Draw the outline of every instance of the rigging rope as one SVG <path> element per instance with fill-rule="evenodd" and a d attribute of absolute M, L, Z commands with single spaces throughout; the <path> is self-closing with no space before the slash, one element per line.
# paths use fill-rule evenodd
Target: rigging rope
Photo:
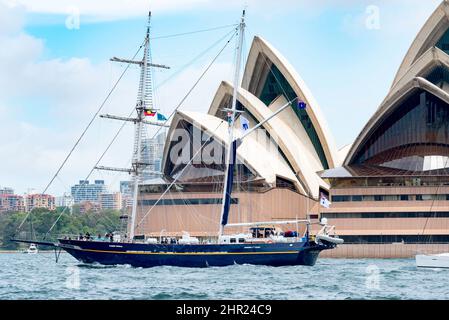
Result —
<path fill-rule="evenodd" d="M 125 126 L 127 122 L 123 122 L 122 124 L 107 147 L 104 151 L 91 170 L 84 180 L 88 180 L 91 175 L 109 150 L 121 132 Z M 57 223 L 65 212 L 68 207 L 66 206 L 60 214 L 56 220 L 47 232 L 44 237 L 44 241 L 45 240 L 47 236 L 53 229 L 56 225 Z M 134 107 L 132 111 L 127 117 L 131 117 L 133 112 L 134 112 Z M 82 187 L 80 189 L 76 189 L 78 193 L 79 191 Z"/>
<path fill-rule="evenodd" d="M 239 24 L 232 24 L 228 25 L 225 25 L 217 27 L 207 29 L 203 29 L 194 31 L 187 32 L 175 34 L 160 36 L 150 38 L 150 40 L 163 39 L 171 38 L 176 37 L 193 34 L 206 32 L 211 31 L 233 27 L 237 26 Z"/>
<path fill-rule="evenodd" d="M 129 63 L 118 79 L 98 110 L 95 114 L 82 134 L 75 145 L 70 152 L 47 187 L 44 192 L 46 191 L 53 181 L 58 175 L 60 171 L 67 161 L 71 154 L 74 150 L 99 113 L 110 96 L 130 66 Z M 214 58 L 192 87 L 179 103 L 175 109 L 165 121 L 164 124 L 166 124 L 169 120 L 184 102 L 198 84 L 230 42 L 235 35 L 235 32 L 231 38 L 227 41 L 225 45 Z M 124 121 L 123 123 L 107 147 L 91 170 L 85 179 L 88 180 L 91 175 L 115 141 L 126 124 Z M 45 235 L 44 238 L 45 239 L 57 224 L 67 209 L 67 207 L 65 207 Z M 29 216 L 29 213 L 24 219 L 16 231 L 20 229 Z M 142 48 L 144 44 L 142 44 L 137 51 L 131 60 L 135 58 Z M 158 134 L 162 127 L 160 127 L 154 135 L 153 138 Z M 135 107 L 133 107 L 131 112 L 128 117 L 130 117 L 134 111 Z M 220 41 L 231 33 L 229 31 L 223 38 L 219 39 Z M 216 45 L 215 42 L 211 47 L 206 50 L 207 51 Z M 199 57 L 205 53 L 203 51 Z M 79 192 L 80 188 L 76 191 Z"/>
<path fill-rule="evenodd" d="M 213 59 L 194 84 L 187 93 L 181 100 L 175 108 L 163 123 L 165 126 L 167 123 L 176 112 L 181 106 L 196 87 L 218 58 L 230 42 L 235 36 L 237 32 L 235 32 L 218 53 Z M 153 136 L 153 138 L 158 134 L 163 127 L 161 126 L 156 132 Z"/>
<path fill-rule="evenodd" d="M 181 106 L 197 85 L 213 64 L 229 43 L 235 35 L 235 33 L 226 43 L 225 45 L 214 58 L 206 69 L 191 88 L 188 92 L 181 100 L 177 105 L 173 111 L 162 124 L 166 125 L 171 118 Z M 187 67 L 200 58 L 224 39 L 231 33 L 236 32 L 236 28 L 227 33 L 213 44 L 203 51 L 189 62 L 181 67 L 181 68 L 159 84 L 154 88 L 157 89 L 171 79 L 185 68 Z M 162 125 L 154 134 L 151 139 L 154 139 L 164 127 Z M 146 150 L 146 146 L 142 146 L 142 151 Z M 133 160 L 131 159 L 127 162 L 129 163 Z"/>
<path fill-rule="evenodd" d="M 180 101 L 177 106 L 167 118 L 164 122 L 165 125 L 169 120 L 176 112 L 181 106 L 187 98 L 196 87 L 201 80 L 221 54 L 228 45 L 237 34 L 237 28 L 231 37 L 221 49 L 211 62 L 203 72 L 195 83 L 187 93 Z M 160 201 L 170 189 L 178 179 L 175 179 L 164 192 L 155 203 L 137 224 L 134 228 L 135 230 L 140 225 L 143 220 L 153 209 Z M 184 168 L 180 172 L 178 177 L 182 175 L 183 172 L 191 162 L 201 150 L 210 139 L 213 136 L 211 135 L 199 149 Z M 160 127 L 153 136 L 154 138 L 158 134 L 162 127 Z M 220 124 L 215 131 L 216 131 L 221 124 Z"/>
<path fill-rule="evenodd" d="M 427 217 L 424 225 L 422 231 L 421 235 L 423 236 L 429 220 L 432 215 L 432 211 L 435 203 L 435 201 L 437 201 L 438 196 L 438 192 L 441 186 L 441 184 L 438 184 L 435 192 L 435 196 L 431 204 L 429 212 L 429 216 Z M 444 167 L 446 169 L 449 162 L 449 156 L 446 160 Z M 429 241 L 428 241 L 429 243 L 431 239 L 431 235 L 429 235 Z M 436 216 L 436 211 L 435 213 L 435 218 Z"/>
<path fill-rule="evenodd" d="M 75 143 L 71 150 L 69 152 L 64 160 L 50 181 L 44 189 L 42 193 L 43 195 L 52 184 L 61 171 L 76 148 L 102 109 L 110 97 L 129 68 L 130 64 L 123 70 L 123 71 L 108 93 L 98 109 L 91 119 L 86 127 Z M 25 217 L 16 230 L 16 232 L 21 229 L 21 228 L 31 213 L 30 211 Z M 144 44 L 141 44 L 131 60 L 134 60 L 142 48 Z"/>
<path fill-rule="evenodd" d="M 175 76 L 192 64 L 206 53 L 213 48 L 224 39 L 231 33 L 235 31 L 236 30 L 230 30 L 232 31 L 226 33 L 224 36 L 219 39 L 213 44 L 203 51 L 190 61 L 186 64 L 181 67 L 175 72 L 168 77 L 155 87 L 155 89 L 157 89 L 169 81 Z M 165 120 L 164 125 L 165 125 L 179 108 L 182 103 L 184 102 L 188 95 L 189 95 L 196 85 L 197 84 L 195 84 L 190 91 L 177 106 L 174 110 L 167 118 L 167 120 Z M 152 137 L 151 139 L 153 139 L 159 134 L 162 129 L 163 131 L 163 127 L 159 127 L 156 131 L 156 132 Z M 142 151 L 146 150 L 146 146 L 143 146 Z"/>
<path fill-rule="evenodd" d="M 139 226 L 148 215 L 160 201 L 170 190 L 173 185 L 177 182 L 179 177 L 181 177 L 183 173 L 186 169 L 192 162 L 197 156 L 208 142 L 210 141 L 214 134 L 218 129 L 224 122 L 220 122 L 220 123 L 209 137 L 200 147 L 190 159 L 188 162 L 178 174 L 178 177 L 173 180 L 163 193 L 153 205 L 145 214 L 134 227 L 136 230 Z"/>
<path fill-rule="evenodd" d="M 268 58 L 265 54 L 262 46 L 257 42 L 255 42 L 259 47 L 259 51 L 263 53 L 262 56 L 263 60 L 265 63 L 276 82 L 282 91 L 283 95 L 284 95 L 285 99 L 289 100 L 290 97 L 288 95 L 281 82 L 273 71 L 270 64 L 268 62 Z M 307 188 L 304 188 L 306 194 L 302 194 L 300 191 L 299 193 L 301 196 L 314 201 L 314 203 L 318 201 L 308 194 L 308 192 Z M 295 176 L 296 176 L 300 184 L 303 185 L 302 181 L 301 180 L 298 176 L 298 172 L 295 172 Z M 300 97 L 298 95 L 295 99 Z"/>
<path fill-rule="evenodd" d="M 199 59 L 223 40 L 227 37 L 233 32 L 235 32 L 235 28 L 225 34 L 210 46 L 204 50 L 191 60 L 187 63 L 180 67 L 176 72 L 172 73 L 169 77 L 165 79 L 154 88 L 156 89 L 160 87 L 170 80 L 175 76 L 198 60 Z"/>
<path fill-rule="evenodd" d="M 73 152 L 76 148 L 84 136 L 85 134 L 97 117 L 99 113 L 103 108 L 109 98 L 112 94 L 123 77 L 125 73 L 126 73 L 130 66 L 130 64 L 128 64 L 115 83 L 103 101 L 98 109 L 95 113 L 82 133 L 58 169 L 42 193 L 45 193 L 51 185 L 56 177 L 60 172 L 70 157 Z M 135 60 L 134 59 L 140 51 L 143 45 L 141 45 L 131 60 Z"/>

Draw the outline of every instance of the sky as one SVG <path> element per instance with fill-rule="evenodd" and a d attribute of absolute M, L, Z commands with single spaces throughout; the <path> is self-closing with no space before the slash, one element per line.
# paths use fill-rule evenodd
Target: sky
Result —
<path fill-rule="evenodd" d="M 247 10 L 247 28 L 245 36 L 244 55 L 248 54 L 252 38 L 257 34 L 273 45 L 292 65 L 305 82 L 318 102 L 338 147 L 342 147 L 352 142 L 375 111 L 387 93 L 402 59 L 419 30 L 441 1 L 437 0 L 244 0 L 27 0 L 0 0 L 0 181 L 0 185 L 14 188 L 17 193 L 43 190 L 125 67 L 109 61 L 112 56 L 131 58 L 143 41 L 148 11 L 152 10 L 152 62 L 169 65 L 171 69 L 154 71 L 155 101 L 162 113 L 170 114 L 224 44 L 233 24 L 238 23 L 243 7 Z M 114 120 L 97 119 L 47 192 L 57 195 L 70 191 L 70 186 L 85 178 L 121 124 Z M 232 79 L 234 43 L 231 43 L 182 106 L 181 110 L 206 112 L 221 81 Z M 130 67 L 101 112 L 127 116 L 135 104 L 138 80 L 138 68 Z M 133 128 L 131 124 L 126 127 L 100 164 L 105 166 L 128 167 L 131 159 Z M 104 179 L 111 190 L 118 190 L 118 181 L 129 179 L 126 174 L 96 171 L 89 180 Z M 166 37 L 180 33 L 190 33 L 184 36 Z"/>

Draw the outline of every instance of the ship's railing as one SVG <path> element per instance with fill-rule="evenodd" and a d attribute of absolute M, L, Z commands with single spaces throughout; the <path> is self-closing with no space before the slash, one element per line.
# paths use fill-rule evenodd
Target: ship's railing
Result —
<path fill-rule="evenodd" d="M 58 234 L 56 237 L 57 240 L 61 239 L 70 240 L 97 241 L 112 242 L 129 242 L 129 239 L 125 236 L 121 234 L 113 233 L 111 234 L 107 234 L 103 235 L 97 234 L 98 235 L 82 234 Z"/>
<path fill-rule="evenodd" d="M 96 235 L 80 234 L 82 233 L 76 234 L 70 233 L 54 234 L 46 236 L 42 235 L 37 235 L 33 233 L 27 232 L 21 232 L 14 238 L 18 238 L 22 240 L 33 241 L 39 241 L 56 242 L 60 239 L 82 240 L 95 241 L 110 241 L 110 238 L 105 235 Z M 120 242 L 128 239 L 121 237 Z"/>
<path fill-rule="evenodd" d="M 335 236 L 336 234 L 335 230 L 335 226 L 333 225 L 329 225 L 325 224 L 327 225 L 323 225 L 321 229 L 317 234 L 330 235 Z"/>

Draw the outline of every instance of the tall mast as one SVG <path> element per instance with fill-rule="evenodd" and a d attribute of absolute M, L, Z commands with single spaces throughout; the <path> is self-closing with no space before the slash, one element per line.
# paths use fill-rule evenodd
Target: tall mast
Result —
<path fill-rule="evenodd" d="M 236 159 L 236 152 L 237 144 L 234 140 L 234 125 L 237 106 L 237 97 L 240 77 L 241 61 L 243 41 L 245 25 L 245 10 L 243 10 L 241 21 L 239 25 L 239 37 L 237 47 L 237 52 L 235 66 L 233 89 L 232 106 L 231 110 L 228 114 L 228 145 L 225 162 L 226 166 L 224 181 L 221 215 L 219 232 L 219 236 L 223 235 L 224 228 L 227 223 L 231 202 L 231 195 L 232 191 L 234 170 Z"/>
<path fill-rule="evenodd" d="M 135 222 L 137 211 L 137 203 L 139 187 L 144 171 L 149 172 L 146 168 L 152 163 L 146 163 L 142 155 L 142 148 L 143 140 L 146 136 L 146 129 L 144 125 L 152 125 L 164 127 L 168 126 L 164 121 L 154 120 L 145 120 L 145 111 L 150 110 L 157 112 L 153 105 L 153 94 L 151 67 L 166 69 L 170 69 L 170 67 L 165 65 L 152 63 L 150 52 L 150 33 L 151 11 L 148 16 L 148 21 L 144 45 L 144 54 L 142 60 L 132 60 L 113 57 L 110 61 L 122 63 L 138 65 L 141 69 L 139 87 L 136 108 L 137 117 L 132 118 L 110 115 L 100 115 L 100 117 L 123 121 L 133 122 L 135 125 L 135 130 L 134 145 L 132 161 L 132 168 L 117 168 L 100 166 L 96 166 L 95 169 L 102 170 L 132 173 L 133 189 L 133 203 L 131 217 L 131 224 L 128 225 L 129 229 L 129 235 L 132 241 L 135 233 Z"/>
<path fill-rule="evenodd" d="M 150 50 L 149 43 L 150 34 L 151 10 L 149 13 L 144 49 L 144 55 L 141 66 L 141 72 L 138 99 L 136 106 L 137 118 L 135 124 L 135 136 L 133 158 L 133 197 L 129 238 L 133 241 L 135 233 L 135 223 L 137 210 L 139 187 L 139 183 L 141 179 L 142 169 L 142 140 L 144 132 L 142 123 L 144 119 L 144 111 L 147 109 L 152 109 L 153 107 L 151 74 L 149 68 Z"/>

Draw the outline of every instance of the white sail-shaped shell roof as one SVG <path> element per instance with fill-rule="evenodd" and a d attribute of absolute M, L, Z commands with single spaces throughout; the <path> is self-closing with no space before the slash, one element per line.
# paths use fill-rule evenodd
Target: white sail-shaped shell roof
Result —
<path fill-rule="evenodd" d="M 255 37 L 247 61 L 241 87 L 237 88 L 239 106 L 252 127 L 265 120 L 289 101 L 297 97 L 308 105 L 305 109 L 300 110 L 294 106 L 286 109 L 263 125 L 264 137 L 268 136 L 269 143 L 262 143 L 260 134 L 256 133 L 249 135 L 238 150 L 238 158 L 256 175 L 264 179 L 269 184 L 275 184 L 278 177 L 290 181 L 300 193 L 318 199 L 320 189 L 328 189 L 329 185 L 319 177 L 317 173 L 328 168 L 332 168 L 341 163 L 340 157 L 330 134 L 319 106 L 306 85 L 286 59 L 261 37 Z M 169 139 L 180 121 L 184 120 L 195 125 L 214 137 L 218 141 L 226 143 L 227 139 L 226 109 L 231 107 L 230 103 L 233 95 L 233 86 L 227 82 L 222 82 L 218 89 L 210 107 L 208 114 L 184 111 L 175 113 L 167 138 Z M 266 98 L 265 90 L 274 72 L 281 82 L 277 84 L 278 91 L 271 94 L 270 99 Z M 169 158 L 170 144 L 167 143 L 164 152 L 164 167 Z M 236 128 L 238 132 L 239 120 L 237 119 Z"/>
<path fill-rule="evenodd" d="M 359 134 L 349 151 L 343 165 L 349 165 L 354 161 L 358 151 L 362 149 L 364 145 L 376 128 L 391 114 L 412 94 L 418 90 L 427 92 L 449 104 L 448 86 L 438 86 L 427 78 L 432 71 L 438 68 L 445 70 L 449 70 L 449 57 L 448 53 L 449 48 L 444 48 L 446 52 L 437 46 L 442 38 L 449 31 L 449 2 L 445 0 L 438 7 L 425 24 L 413 42 L 404 59 L 396 75 L 391 88 L 386 97 L 377 110 Z"/>
<path fill-rule="evenodd" d="M 400 80 L 416 60 L 430 48 L 435 46 L 439 40 L 447 30 L 449 26 L 449 1 L 444 0 L 433 13 L 426 22 L 415 38 L 401 64 L 393 82 L 392 87 Z"/>
<path fill-rule="evenodd" d="M 268 70 L 273 64 L 285 79 L 287 83 L 293 90 L 295 95 L 308 104 L 305 110 L 311 122 L 319 140 L 319 144 L 323 150 L 329 168 L 338 165 L 336 146 L 320 107 L 306 84 L 289 62 L 272 46 L 266 41 L 257 35 L 253 41 L 248 58 L 242 83 L 242 87 L 247 90 L 258 96 L 264 83 L 263 79 L 270 70 Z"/>
<path fill-rule="evenodd" d="M 308 139 L 307 135 L 297 121 L 291 121 L 294 123 L 289 123 L 288 119 L 293 120 L 297 117 L 292 110 L 286 109 L 282 113 L 265 123 L 263 127 L 267 131 L 270 136 L 274 138 L 278 146 L 284 154 L 287 161 L 300 181 L 302 188 L 309 194 L 318 197 L 319 187 L 328 188 L 328 186 L 315 172 L 322 170 L 319 160 L 314 155 L 313 146 Z M 259 99 L 249 92 L 242 88 L 237 88 L 238 95 L 237 99 L 243 106 L 245 110 L 244 116 L 256 119 L 254 124 L 262 122 L 272 116 L 276 109 L 288 102 L 284 99 L 268 107 Z M 233 86 L 227 82 L 222 82 L 216 94 L 209 110 L 209 114 L 219 117 L 223 111 L 219 108 L 233 95 Z"/>
<path fill-rule="evenodd" d="M 265 179 L 268 184 L 275 185 L 277 176 L 288 180 L 300 187 L 297 179 L 284 160 L 272 152 L 253 136 L 248 136 L 243 142 L 237 150 L 237 158 L 245 165 L 256 175 Z M 228 142 L 228 133 L 226 121 L 211 115 L 197 112 L 187 111 L 178 111 L 174 117 L 172 123 L 167 135 L 167 141 L 170 141 L 174 131 L 179 121 L 184 120 L 192 124 L 203 132 L 212 137 L 223 145 L 227 146 Z M 169 143 L 167 143 L 164 152 L 164 159 L 169 160 Z M 235 136 L 240 135 L 239 129 L 235 129 Z"/>
<path fill-rule="evenodd" d="M 407 83 L 398 91 L 389 97 L 371 119 L 356 139 L 353 146 L 348 153 L 344 163 L 346 165 L 350 165 L 358 151 L 362 148 L 366 140 L 371 132 L 376 129 L 376 126 L 398 107 L 399 107 L 404 100 L 417 89 L 421 89 L 434 95 L 449 104 L 449 94 L 429 81 L 421 77 L 415 77 Z"/>

